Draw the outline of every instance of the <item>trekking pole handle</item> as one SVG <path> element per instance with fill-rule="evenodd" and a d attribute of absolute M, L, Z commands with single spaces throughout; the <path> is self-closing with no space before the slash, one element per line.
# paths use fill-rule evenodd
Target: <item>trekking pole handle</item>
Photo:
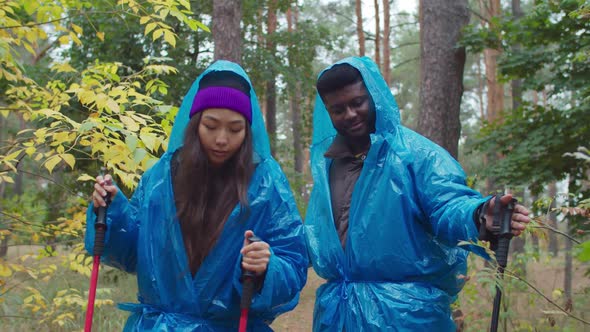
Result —
<path fill-rule="evenodd" d="M 257 275 L 253 272 L 248 270 L 243 269 L 241 278 L 242 282 L 242 295 L 240 303 L 240 308 L 245 309 L 249 308 L 251 303 L 254 292 L 254 279 Z M 248 238 L 249 243 L 259 242 L 263 241 L 258 237 L 254 235 Z"/>
<path fill-rule="evenodd" d="M 107 230 L 106 218 L 108 205 L 110 204 L 111 198 L 111 193 L 107 191 L 106 195 L 103 197 L 107 206 L 99 206 L 97 209 L 97 216 L 94 227 L 95 229 L 95 238 L 93 252 L 94 256 L 101 256 L 104 251 L 105 240 L 106 228 Z"/>
<path fill-rule="evenodd" d="M 499 229 L 497 233 L 498 239 L 498 246 L 496 252 L 496 259 L 500 267 L 505 268 L 507 265 L 508 254 L 510 241 L 513 236 L 511 229 L 511 223 L 512 217 L 515 207 L 517 200 L 513 198 L 506 206 L 501 209 L 502 213 L 501 218 L 501 224 Z M 497 200 L 496 204 L 500 204 L 500 200 Z"/>

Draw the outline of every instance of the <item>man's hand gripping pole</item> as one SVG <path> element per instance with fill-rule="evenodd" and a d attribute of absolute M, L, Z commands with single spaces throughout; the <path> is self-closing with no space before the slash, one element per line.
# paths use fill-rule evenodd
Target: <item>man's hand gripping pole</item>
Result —
<path fill-rule="evenodd" d="M 497 271 L 499 278 L 502 278 L 504 270 L 507 265 L 508 254 L 510 241 L 513 235 L 511 229 L 511 223 L 512 217 L 517 200 L 513 198 L 507 205 L 503 206 L 500 200 L 500 195 L 496 195 L 494 205 L 494 216 L 492 228 L 492 232 L 498 239 L 497 247 L 495 252 L 498 265 L 498 269 Z M 496 295 L 494 301 L 490 332 L 496 332 L 498 327 L 499 313 L 502 293 L 498 285 L 496 285 Z"/>

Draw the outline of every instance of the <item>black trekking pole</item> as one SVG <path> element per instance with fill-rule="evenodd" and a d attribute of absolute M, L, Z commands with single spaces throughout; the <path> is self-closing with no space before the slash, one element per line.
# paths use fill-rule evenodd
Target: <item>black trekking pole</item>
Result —
<path fill-rule="evenodd" d="M 241 313 L 239 323 L 239 332 L 246 332 L 248 318 L 248 314 L 252 299 L 254 294 L 255 286 L 255 273 L 247 270 L 243 270 L 241 278 L 242 282 L 242 295 L 241 299 L 240 304 Z M 263 241 L 255 235 L 252 236 L 247 239 L 250 243 Z"/>
<path fill-rule="evenodd" d="M 502 206 L 500 199 L 500 195 L 495 195 L 494 214 L 492 233 L 498 237 L 498 243 L 495 252 L 498 265 L 497 271 L 498 279 L 502 279 L 503 277 L 504 270 L 507 265 L 508 254 L 510 241 L 513 236 L 511 229 L 511 220 L 517 200 L 513 198 L 506 206 Z M 501 290 L 498 284 L 496 284 L 496 293 L 493 305 L 493 309 L 490 332 L 496 332 L 498 327 L 499 314 L 502 294 Z"/>
<path fill-rule="evenodd" d="M 84 332 L 91 332 L 95 299 L 100 261 L 102 255 L 104 250 L 104 244 L 106 229 L 107 229 L 106 218 L 107 208 L 110 201 L 110 193 L 108 192 L 104 199 L 107 205 L 107 206 L 99 206 L 97 209 L 97 216 L 94 227 L 95 229 L 95 236 L 93 252 L 93 265 L 91 275 L 87 308 L 85 322 Z"/>

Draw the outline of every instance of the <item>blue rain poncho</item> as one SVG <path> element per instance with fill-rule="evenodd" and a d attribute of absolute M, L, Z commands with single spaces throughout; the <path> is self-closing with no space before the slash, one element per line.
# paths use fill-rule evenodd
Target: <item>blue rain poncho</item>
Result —
<path fill-rule="evenodd" d="M 333 142 L 336 133 L 322 99 L 317 95 L 313 119 L 313 134 L 311 150 L 311 165 L 314 185 L 306 215 L 305 227 L 311 261 L 318 275 L 328 281 L 317 290 L 314 314 L 314 331 L 399 331 L 455 331 L 451 318 L 450 305 L 464 284 L 460 275 L 466 273 L 466 259 L 469 252 L 455 246 L 462 240 L 477 240 L 478 232 L 473 220 L 474 210 L 486 200 L 465 185 L 465 176 L 460 166 L 445 150 L 418 134 L 401 125 L 398 106 L 375 64 L 369 58 L 346 58 L 339 63 L 348 63 L 359 70 L 376 107 L 376 132 L 371 135 L 371 146 L 352 194 L 348 232 L 344 250 L 338 237 L 333 218 L 329 182 L 329 169 L 331 161 L 323 155 Z"/>
<path fill-rule="evenodd" d="M 248 189 L 250 214 L 247 220 L 240 219 L 238 205 L 231 213 L 217 242 L 201 265 L 194 278 L 190 272 L 173 196 L 170 167 L 172 154 L 182 145 L 184 132 L 188 123 L 190 107 L 198 88 L 199 80 L 210 71 L 225 70 L 236 72 L 250 82 L 242 68 L 232 62 L 216 61 L 196 80 L 185 97 L 175 121 L 167 151 L 156 164 L 143 175 L 130 201 L 120 191 L 114 198 L 108 210 L 106 244 L 102 262 L 137 275 L 139 303 L 119 304 L 120 309 L 132 311 L 124 331 L 237 331 L 240 313 L 239 304 L 242 288 L 239 279 L 241 272 L 241 249 L 245 230 L 251 230 L 271 247 L 271 256 L 262 287 L 253 299 L 248 322 L 248 331 L 272 331 L 268 325 L 278 315 L 294 308 L 298 301 L 299 293 L 306 281 L 308 262 L 302 223 L 287 180 L 276 161 L 271 158 L 268 139 L 255 93 L 251 88 L 253 147 L 257 166 Z M 93 248 L 95 215 L 90 207 L 87 214 L 86 247 L 91 254 Z"/>

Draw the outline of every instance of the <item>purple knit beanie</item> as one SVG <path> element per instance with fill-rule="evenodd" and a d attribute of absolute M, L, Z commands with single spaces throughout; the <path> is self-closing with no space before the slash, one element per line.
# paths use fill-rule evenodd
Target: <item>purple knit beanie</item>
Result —
<path fill-rule="evenodd" d="M 242 92 L 234 88 L 222 86 L 218 86 L 216 87 L 208 87 L 197 92 L 190 111 L 189 118 L 192 118 L 193 115 L 204 110 L 212 108 L 223 108 L 232 110 L 243 115 L 251 125 L 252 119 L 252 112 L 250 98 Z"/>

